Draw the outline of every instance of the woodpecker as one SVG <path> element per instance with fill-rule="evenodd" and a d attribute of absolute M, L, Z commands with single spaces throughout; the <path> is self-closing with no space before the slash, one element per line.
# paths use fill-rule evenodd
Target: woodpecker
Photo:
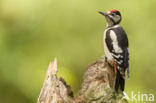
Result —
<path fill-rule="evenodd" d="M 111 10 L 107 12 L 103 12 L 99 11 L 99 13 L 103 15 L 105 17 L 107 24 L 106 28 L 104 32 L 104 49 L 106 61 L 115 69 L 115 73 L 116 77 L 115 78 L 115 92 L 118 93 L 118 89 L 120 88 L 120 89 L 124 94 L 125 80 L 125 73 L 127 69 L 127 75 L 129 79 L 129 55 L 128 42 L 128 38 L 125 31 L 124 30 L 120 25 L 121 20 L 122 18 L 120 12 L 117 10 Z"/>

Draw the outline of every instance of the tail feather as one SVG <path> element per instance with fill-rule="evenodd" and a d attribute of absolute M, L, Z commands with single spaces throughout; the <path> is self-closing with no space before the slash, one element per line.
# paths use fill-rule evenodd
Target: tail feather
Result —
<path fill-rule="evenodd" d="M 118 69 L 117 71 L 115 83 L 115 92 L 118 93 L 119 83 L 120 79 L 120 75 Z"/>
<path fill-rule="evenodd" d="M 121 75 L 120 80 L 120 88 L 123 93 L 125 85 L 125 80 Z"/>
<path fill-rule="evenodd" d="M 115 90 L 117 94 L 118 92 L 119 86 L 120 88 L 123 93 L 125 85 L 125 79 L 124 78 L 120 73 L 118 69 L 117 72 L 115 84 Z"/>

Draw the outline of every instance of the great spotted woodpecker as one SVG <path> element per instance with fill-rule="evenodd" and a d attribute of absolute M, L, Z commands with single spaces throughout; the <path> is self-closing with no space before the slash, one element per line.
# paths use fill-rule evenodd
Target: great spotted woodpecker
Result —
<path fill-rule="evenodd" d="M 117 94 L 120 86 L 121 91 L 124 92 L 125 82 L 125 72 L 127 69 L 127 74 L 129 78 L 129 56 L 128 43 L 128 39 L 126 33 L 122 27 L 120 26 L 120 22 L 122 18 L 120 12 L 117 10 L 111 10 L 105 13 L 103 12 L 98 12 L 104 16 L 107 22 L 107 24 L 106 28 L 104 32 L 104 45 L 105 57 L 108 63 L 114 67 L 116 76 L 115 83 L 115 90 Z"/>

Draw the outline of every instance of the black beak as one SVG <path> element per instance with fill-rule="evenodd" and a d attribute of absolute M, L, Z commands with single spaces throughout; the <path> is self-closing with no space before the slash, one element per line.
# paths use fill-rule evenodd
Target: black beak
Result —
<path fill-rule="evenodd" d="M 99 13 L 105 16 L 107 16 L 109 14 L 99 11 Z"/>

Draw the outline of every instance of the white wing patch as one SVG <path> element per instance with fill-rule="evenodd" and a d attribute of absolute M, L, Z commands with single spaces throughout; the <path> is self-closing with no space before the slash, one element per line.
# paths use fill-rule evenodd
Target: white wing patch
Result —
<path fill-rule="evenodd" d="M 114 31 L 110 30 L 110 36 L 113 42 L 112 42 L 114 50 L 115 50 L 115 53 L 122 53 L 123 51 L 122 50 L 118 45 L 118 43 L 116 35 Z"/>
<path fill-rule="evenodd" d="M 115 55 L 116 54 L 110 53 L 116 58 L 123 58 L 123 56 L 119 54 Z"/>

